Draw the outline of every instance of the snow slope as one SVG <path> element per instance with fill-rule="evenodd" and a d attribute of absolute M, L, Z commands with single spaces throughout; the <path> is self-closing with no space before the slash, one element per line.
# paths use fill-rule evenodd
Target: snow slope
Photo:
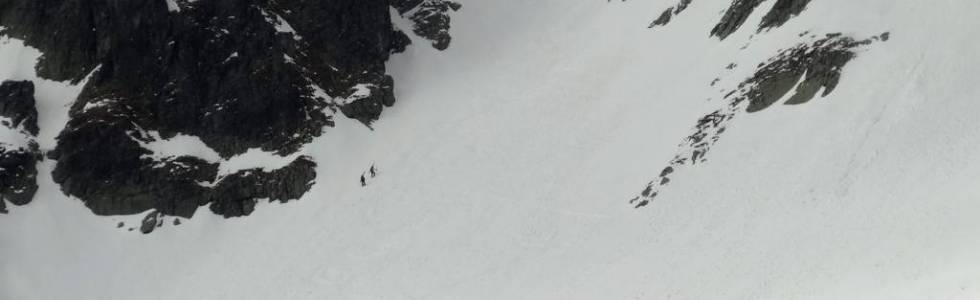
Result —
<path fill-rule="evenodd" d="M 33 203 L 0 218 L 0 299 L 975 299 L 980 296 L 980 200 L 973 181 L 980 176 L 980 126 L 975 121 L 979 92 L 973 89 L 974 67 L 980 63 L 980 27 L 974 17 L 980 1 L 817 0 L 783 27 L 749 37 L 772 1 L 764 2 L 742 29 L 723 41 L 707 36 L 729 1 L 697 0 L 665 28 L 646 28 L 672 1 L 469 0 L 453 19 L 454 46 L 444 53 L 413 46 L 389 65 L 398 83 L 398 102 L 371 129 L 341 117 L 336 128 L 302 151 L 318 161 L 318 182 L 303 200 L 257 210 L 248 218 L 225 220 L 207 213 L 144 236 L 115 226 L 136 224 L 141 217 L 94 217 L 79 201 L 64 198 L 50 178 L 51 160 L 39 167 L 41 190 Z M 846 67 L 841 84 L 831 96 L 797 106 L 777 106 L 738 118 L 704 163 L 684 170 L 654 203 L 637 211 L 627 201 L 667 163 L 699 117 L 726 104 L 719 99 L 780 49 L 797 45 L 800 32 L 842 32 L 860 39 L 890 30 L 893 39 L 867 48 Z M 39 82 L 42 149 L 50 149 L 75 88 L 57 83 Z M 26 79 L 37 54 L 7 41 L 0 43 L 0 79 Z M 357 179 L 374 163 L 380 171 L 363 189 Z"/>

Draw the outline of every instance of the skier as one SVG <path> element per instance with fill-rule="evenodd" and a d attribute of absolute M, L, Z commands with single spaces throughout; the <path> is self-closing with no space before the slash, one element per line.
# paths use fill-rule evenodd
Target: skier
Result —
<path fill-rule="evenodd" d="M 366 187 L 366 183 L 365 178 L 363 173 L 360 177 L 360 182 L 363 188 L 365 185 Z"/>
<path fill-rule="evenodd" d="M 376 177 L 376 173 L 374 165 L 372 165 L 369 171 L 370 175 L 371 179 L 372 178 Z"/>

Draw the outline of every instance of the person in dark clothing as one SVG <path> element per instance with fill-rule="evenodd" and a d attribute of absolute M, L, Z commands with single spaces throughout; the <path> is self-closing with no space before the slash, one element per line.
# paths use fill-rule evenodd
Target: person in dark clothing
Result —
<path fill-rule="evenodd" d="M 376 171 L 374 165 L 372 165 L 369 171 L 371 178 L 377 177 L 376 176 Z"/>
<path fill-rule="evenodd" d="M 366 183 L 364 175 L 362 174 L 360 178 L 360 182 L 362 186 L 362 187 L 366 186 Z"/>

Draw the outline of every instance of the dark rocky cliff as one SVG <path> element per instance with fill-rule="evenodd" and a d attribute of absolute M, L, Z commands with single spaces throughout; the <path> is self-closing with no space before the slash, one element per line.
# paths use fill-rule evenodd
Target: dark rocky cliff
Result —
<path fill-rule="evenodd" d="M 394 83 L 384 67 L 391 54 L 405 49 L 410 39 L 391 24 L 391 8 L 416 24 L 411 30 L 442 50 L 449 46 L 449 12 L 460 8 L 458 4 L 440 0 L 416 1 L 394 0 L 175 0 L 171 2 L 155 0 L 0 0 L 0 33 L 21 39 L 44 53 L 36 68 L 42 78 L 87 83 L 71 109 L 69 122 L 58 138 L 58 145 L 48 156 L 59 161 L 53 175 L 65 193 L 80 198 L 98 215 L 133 214 L 154 209 L 166 215 L 190 217 L 199 207 L 211 203 L 211 211 L 227 216 L 247 215 L 257 199 L 287 200 L 301 197 L 315 178 L 314 162 L 304 156 L 283 169 L 267 172 L 260 170 L 218 178 L 218 164 L 193 157 L 152 158 L 142 144 L 183 134 L 197 137 L 226 159 L 255 148 L 285 156 L 294 153 L 332 126 L 333 111 L 342 111 L 346 117 L 369 123 L 379 118 L 384 106 L 394 105 Z M 346 101 L 356 86 L 368 86 L 371 94 Z"/>
<path fill-rule="evenodd" d="M 4 140 L 0 140 L 0 213 L 7 213 L 6 202 L 16 205 L 25 205 L 30 202 L 38 188 L 36 181 L 37 172 L 36 163 L 40 156 L 37 143 L 32 139 L 38 134 L 37 115 L 34 96 L 34 86 L 31 82 L 23 81 L 5 81 L 0 86 L 0 129 L 3 133 Z"/>

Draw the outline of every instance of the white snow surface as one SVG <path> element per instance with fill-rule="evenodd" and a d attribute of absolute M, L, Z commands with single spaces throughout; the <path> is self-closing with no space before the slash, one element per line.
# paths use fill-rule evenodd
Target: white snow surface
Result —
<path fill-rule="evenodd" d="M 278 33 L 282 33 L 291 34 L 296 41 L 302 40 L 302 38 L 288 22 L 278 14 L 268 12 L 264 9 L 260 9 L 260 11 L 265 18 L 268 23 L 273 25 Z"/>
<path fill-rule="evenodd" d="M 145 131 L 145 135 L 153 139 L 147 142 L 135 139 L 144 148 L 152 153 L 146 156 L 159 162 L 180 157 L 191 157 L 201 159 L 208 162 L 219 164 L 219 178 L 244 170 L 259 169 L 268 172 L 283 168 L 300 157 L 300 153 L 284 156 L 254 148 L 249 150 L 244 153 L 227 158 L 223 158 L 214 150 L 205 144 L 199 137 L 183 134 L 179 134 L 168 139 L 162 138 L 158 131 Z"/>
<path fill-rule="evenodd" d="M 343 97 L 336 97 L 334 100 L 335 103 L 342 105 L 346 105 L 354 102 L 355 101 L 369 97 L 372 95 L 371 88 L 378 88 L 375 84 L 364 83 L 356 84 L 356 85 L 350 89 L 350 95 Z"/>
<path fill-rule="evenodd" d="M 31 142 L 33 138 L 27 130 L 21 126 L 8 127 L 3 124 L 15 124 L 11 118 L 0 116 L 0 148 L 8 150 L 28 150 Z"/>
<path fill-rule="evenodd" d="M 168 8 L 168 11 L 173 12 L 179 12 L 182 10 L 181 9 L 178 3 L 174 0 L 165 0 Z"/>
<path fill-rule="evenodd" d="M 453 46 L 446 52 L 431 51 L 422 40 L 391 62 L 399 99 L 370 130 L 356 122 L 337 117 L 338 125 L 301 152 L 318 161 L 318 182 L 304 199 L 283 205 L 263 204 L 248 218 L 225 220 L 201 210 L 193 219 L 143 235 L 114 227 L 120 220 L 132 227 L 140 217 L 94 217 L 78 200 L 66 198 L 50 178 L 51 160 L 40 166 L 42 188 L 34 202 L 0 218 L 0 299 L 877 299 L 977 299 L 980 295 L 980 179 L 979 91 L 974 87 L 980 50 L 977 1 L 866 0 L 819 0 L 783 27 L 750 37 L 762 15 L 775 1 L 764 2 L 742 29 L 722 42 L 707 35 L 730 1 L 699 0 L 665 27 L 649 31 L 645 26 L 674 1 L 468 0 L 453 19 Z M 760 113 L 741 115 L 709 155 L 709 162 L 688 169 L 648 207 L 636 211 L 626 202 L 663 168 L 698 117 L 722 106 L 721 96 L 753 72 L 756 64 L 802 40 L 797 34 L 807 30 L 819 34 L 839 31 L 862 39 L 889 30 L 892 40 L 870 46 L 845 68 L 841 84 L 831 96 L 797 106 L 775 106 Z M 39 80 L 42 148 L 51 147 L 79 87 Z M 0 78 L 34 78 L 31 71 L 38 54 L 13 40 L 0 42 Z M 362 189 L 357 178 L 374 163 L 380 172 Z M 721 75 L 718 87 L 707 84 Z"/>

